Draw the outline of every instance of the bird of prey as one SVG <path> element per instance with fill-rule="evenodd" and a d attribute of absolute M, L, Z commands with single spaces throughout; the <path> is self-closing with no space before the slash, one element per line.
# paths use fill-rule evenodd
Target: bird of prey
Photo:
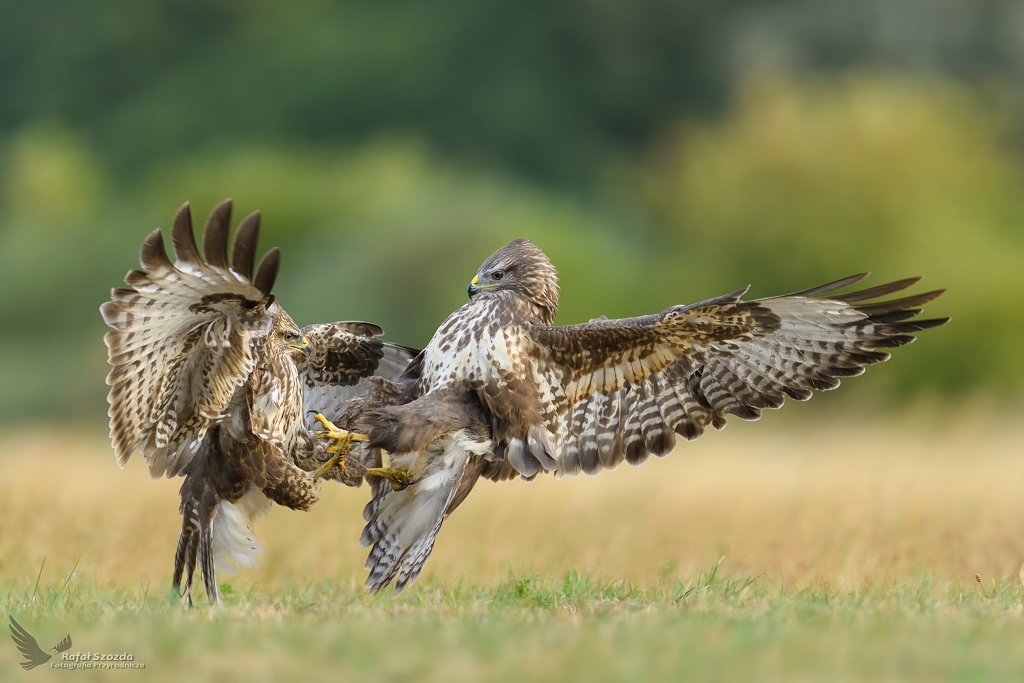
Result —
<path fill-rule="evenodd" d="M 549 472 L 558 477 L 615 468 L 624 461 L 637 466 L 651 455 L 665 456 L 678 439 L 696 440 L 709 425 L 721 430 L 729 414 L 753 421 L 767 408 L 781 408 L 786 397 L 808 400 L 814 390 L 835 389 L 843 378 L 861 374 L 866 366 L 889 359 L 888 350 L 914 341 L 913 333 L 944 324 L 947 319 L 913 319 L 941 290 L 879 302 L 879 298 L 906 289 L 920 279 L 912 278 L 848 293 L 839 292 L 867 276 L 857 275 L 790 295 L 743 301 L 745 289 L 696 304 L 674 306 L 658 314 L 618 320 L 596 319 L 586 324 L 554 326 L 559 294 L 556 270 L 542 251 L 523 238 L 501 248 L 483 263 L 469 285 L 469 300 L 443 323 L 425 349 L 409 366 L 394 390 L 403 395 L 350 416 L 346 424 L 369 437 L 359 448 L 382 448 L 389 459 L 388 480 L 373 479 L 373 496 L 365 509 L 361 543 L 370 547 L 367 585 L 374 593 L 394 580 L 396 594 L 420 573 L 444 519 L 465 499 L 480 476 L 497 481 Z"/>
<path fill-rule="evenodd" d="M 35 638 L 24 629 L 11 615 L 9 627 L 17 648 L 27 660 L 19 664 L 24 670 L 30 670 L 49 661 L 53 655 L 67 651 L 72 645 L 72 640 L 69 634 L 50 650 L 53 654 L 42 651 Z"/>
<path fill-rule="evenodd" d="M 114 330 L 107 333 L 110 434 L 117 459 L 122 468 L 136 450 L 142 453 L 153 478 L 185 476 L 180 491 L 183 523 L 175 557 L 173 583 L 190 604 L 194 569 L 198 561 L 211 605 L 219 602 L 216 568 L 231 574 L 239 566 L 253 566 L 261 549 L 252 530 L 253 521 L 275 504 L 306 511 L 318 498 L 321 459 L 351 443 L 350 434 L 331 432 L 339 441 L 326 449 L 313 439 L 316 412 L 339 413 L 350 399 L 367 390 L 370 376 L 397 377 L 417 351 L 377 339 L 383 332 L 378 326 L 360 321 L 312 325 L 300 330 L 271 293 L 281 259 L 277 248 L 267 252 L 252 276 L 261 214 L 254 212 L 238 225 L 229 262 L 228 237 L 232 204 L 228 199 L 216 207 L 208 218 L 200 257 L 187 202 L 177 213 L 171 232 L 176 261 L 169 260 L 159 228 L 148 236 L 141 251 L 142 270 L 131 270 L 125 278 L 130 288 L 113 288 L 111 299 L 100 308 L 104 321 Z M 345 483 L 358 484 L 365 471 L 349 466 Z"/>

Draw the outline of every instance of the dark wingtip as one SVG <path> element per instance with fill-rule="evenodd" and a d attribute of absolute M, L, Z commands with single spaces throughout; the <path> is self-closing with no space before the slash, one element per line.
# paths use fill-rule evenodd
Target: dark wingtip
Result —
<path fill-rule="evenodd" d="M 266 253 L 260 262 L 254 281 L 254 284 L 265 296 L 270 294 L 277 276 L 280 265 L 280 248 L 274 247 Z"/>
<path fill-rule="evenodd" d="M 161 230 L 158 228 L 149 234 L 144 242 L 140 252 L 140 262 L 143 268 L 151 272 L 163 268 L 170 268 L 172 265 L 165 248 Z"/>
<path fill-rule="evenodd" d="M 224 268 L 228 267 L 227 251 L 228 247 L 228 239 L 233 202 L 229 197 L 223 201 L 212 210 L 207 220 L 204 235 L 203 249 L 206 261 L 209 265 Z"/>
<path fill-rule="evenodd" d="M 261 211 L 255 211 L 250 214 L 240 223 L 236 232 L 232 253 L 232 270 L 251 281 L 255 260 L 255 255 L 259 234 L 261 215 Z"/>
<path fill-rule="evenodd" d="M 894 300 L 856 306 L 853 308 L 869 316 L 877 316 L 892 312 L 905 311 L 912 309 L 918 309 L 922 306 L 933 301 L 943 294 L 946 290 L 933 290 L 931 291 Z"/>
<path fill-rule="evenodd" d="M 809 289 L 798 292 L 787 296 L 799 296 L 808 297 L 817 296 L 829 292 L 839 290 L 861 281 L 870 275 L 870 270 L 847 277 Z"/>
<path fill-rule="evenodd" d="M 172 227 L 172 243 L 174 247 L 176 260 L 195 265 L 202 264 L 193 230 L 190 206 L 190 202 L 185 202 L 179 209 L 175 216 Z"/>
<path fill-rule="evenodd" d="M 922 278 L 918 276 L 888 283 L 867 289 L 854 292 L 848 294 L 829 297 L 834 300 L 849 303 L 864 301 L 904 290 L 918 283 Z"/>
<path fill-rule="evenodd" d="M 930 329 L 944 325 L 951 321 L 951 317 L 942 317 L 944 318 L 928 319 L 929 320 L 915 321 L 914 323 L 918 329 L 922 330 L 926 329 Z"/>

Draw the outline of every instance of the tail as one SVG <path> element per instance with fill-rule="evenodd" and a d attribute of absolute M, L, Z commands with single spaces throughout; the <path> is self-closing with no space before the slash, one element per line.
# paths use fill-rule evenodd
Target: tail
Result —
<path fill-rule="evenodd" d="M 210 605 L 220 604 L 217 570 L 234 576 L 240 567 L 257 567 L 257 557 L 263 550 L 253 530 L 254 521 L 267 512 L 273 503 L 258 489 L 251 486 L 240 499 L 233 503 L 218 496 L 209 488 L 197 493 L 194 485 L 186 489 L 190 482 L 186 481 L 182 488 L 182 510 L 183 524 L 175 557 L 173 585 L 192 607 L 191 592 L 195 567 L 199 564 Z M 186 582 L 182 590 L 182 579 Z"/>
<path fill-rule="evenodd" d="M 491 442 L 471 439 L 464 429 L 441 438 L 426 451 L 392 456 L 395 467 L 411 464 L 420 458 L 428 459 L 425 474 L 402 491 L 394 491 L 386 481 L 377 481 L 373 488 L 373 496 L 363 511 L 365 526 L 360 539 L 361 546 L 372 546 L 364 568 L 370 571 L 365 584 L 374 594 L 395 580 L 394 594 L 398 594 L 419 575 L 432 550 L 436 536 L 446 516 L 466 495 L 479 475 L 479 467 L 470 467 L 471 455 L 479 456 L 489 451 Z"/>
<path fill-rule="evenodd" d="M 253 531 L 253 522 L 269 510 L 272 502 L 262 491 L 244 478 L 222 451 L 219 426 L 215 426 L 209 439 L 203 443 L 184 469 L 185 479 L 180 489 L 182 525 L 175 557 L 173 586 L 191 607 L 191 593 L 195 569 L 199 565 L 210 605 L 220 604 L 217 576 L 217 568 L 233 576 L 238 567 L 256 567 L 256 557 L 262 550 Z"/>
<path fill-rule="evenodd" d="M 220 600 L 215 571 L 213 547 L 213 522 L 219 500 L 212 488 L 205 486 L 201 482 L 191 481 L 191 474 L 182 485 L 181 493 L 182 499 L 180 513 L 184 519 L 175 556 L 173 586 L 186 601 L 190 608 L 193 604 L 191 595 L 194 573 L 198 562 L 200 566 L 210 605 L 220 604 Z"/>
<path fill-rule="evenodd" d="M 374 497 L 364 508 L 364 519 L 367 523 L 360 538 L 360 543 L 363 547 L 373 545 L 364 567 L 370 572 L 365 584 L 374 594 L 397 578 L 394 590 L 396 596 L 411 581 L 419 575 L 432 550 L 434 541 L 443 521 L 445 508 L 454 485 L 428 492 L 414 492 L 415 484 L 400 492 L 393 492 L 388 482 L 382 481 L 375 486 Z"/>

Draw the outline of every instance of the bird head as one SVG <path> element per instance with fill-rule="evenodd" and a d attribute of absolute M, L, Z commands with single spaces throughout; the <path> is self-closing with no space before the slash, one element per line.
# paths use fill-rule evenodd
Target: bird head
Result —
<path fill-rule="evenodd" d="M 558 304 L 558 287 L 557 272 L 546 255 L 528 239 L 518 239 L 504 246 L 493 254 L 481 265 L 469 286 L 468 293 L 471 298 L 492 292 L 511 291 L 525 299 L 539 309 L 544 322 L 552 323 Z"/>
<path fill-rule="evenodd" d="M 278 306 L 273 317 L 273 324 L 271 332 L 271 337 L 274 344 L 283 351 L 291 354 L 296 361 L 300 361 L 308 357 L 312 349 L 309 339 L 305 337 L 289 315 Z"/>

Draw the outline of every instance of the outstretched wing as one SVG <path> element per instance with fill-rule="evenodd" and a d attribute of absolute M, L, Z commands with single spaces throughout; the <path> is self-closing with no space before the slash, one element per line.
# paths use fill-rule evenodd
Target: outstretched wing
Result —
<path fill-rule="evenodd" d="M 530 444 L 510 444 L 509 459 L 523 475 L 531 476 L 544 466 L 561 474 L 594 473 L 626 461 L 637 465 L 652 453 L 661 456 L 673 449 L 676 434 L 690 441 L 700 436 L 708 423 L 721 430 L 729 413 L 748 420 L 759 418 L 761 409 L 782 407 L 785 397 L 808 400 L 814 390 L 834 389 L 843 377 L 860 375 L 866 366 L 889 359 L 887 349 L 913 342 L 913 333 L 945 323 L 948 319 L 912 320 L 925 304 L 943 293 L 935 291 L 885 302 L 868 302 L 914 285 L 918 277 L 839 296 L 824 296 L 864 279 L 866 273 L 795 294 L 751 301 L 740 299 L 745 290 L 693 305 L 672 307 L 660 314 L 621 320 L 598 320 L 574 326 L 535 326 L 530 329 L 533 353 L 539 373 L 547 433 L 531 434 Z"/>
<path fill-rule="evenodd" d="M 383 332 L 382 328 L 372 323 L 353 321 L 309 325 L 301 330 L 313 349 L 307 360 L 298 367 L 303 385 L 303 405 L 307 429 L 314 432 L 320 428 L 313 416 L 320 412 L 332 420 L 342 412 L 349 401 L 367 392 L 369 387 L 368 377 L 375 376 L 391 379 L 398 377 L 419 351 L 412 348 L 377 339 Z"/>
<path fill-rule="evenodd" d="M 29 670 L 48 661 L 52 657 L 42 650 L 39 646 L 35 638 L 28 633 L 11 615 L 9 626 L 12 636 L 17 648 L 28 661 L 20 663 L 23 669 Z"/>
<path fill-rule="evenodd" d="M 153 477 L 177 475 L 203 442 L 209 428 L 220 420 L 237 389 L 244 384 L 254 368 L 252 342 L 269 334 L 271 320 L 267 309 L 274 301 L 270 293 L 281 260 L 276 248 L 265 254 L 253 279 L 253 268 L 260 218 L 258 211 L 245 219 L 238 227 L 229 265 L 227 247 L 232 204 L 229 199 L 215 208 L 207 221 L 204 239 L 205 262 L 195 243 L 189 204 L 183 205 L 175 217 L 171 233 L 176 259 L 173 265 L 167 255 L 159 228 L 149 235 L 139 254 L 143 270 L 131 270 L 125 278 L 131 289 L 113 289 L 111 300 L 100 307 L 105 323 L 115 330 L 105 335 L 109 363 L 113 366 L 107 377 L 111 440 L 122 468 L 134 451 L 142 451 Z"/>

